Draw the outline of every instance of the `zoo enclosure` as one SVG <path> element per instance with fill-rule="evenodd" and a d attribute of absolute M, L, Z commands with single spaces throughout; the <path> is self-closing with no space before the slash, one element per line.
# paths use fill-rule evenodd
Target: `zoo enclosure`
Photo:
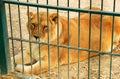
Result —
<path fill-rule="evenodd" d="M 35 42 L 30 42 L 32 41 L 22 39 L 22 37 L 19 38 L 21 39 L 12 37 L 12 34 L 11 37 L 8 37 L 7 25 L 6 20 L 5 4 L 14 4 L 19 6 L 21 5 L 31 7 L 29 6 L 39 8 L 39 7 L 42 8 L 47 8 L 47 10 L 49 9 L 53 9 L 57 10 L 58 13 L 60 11 L 58 10 L 63 10 L 68 12 L 68 20 L 69 18 L 69 12 L 81 12 L 93 14 L 109 15 L 110 15 L 114 17 L 115 16 L 120 16 L 120 13 L 115 12 L 115 8 L 116 0 L 114 0 L 113 5 L 114 5 L 113 8 L 113 12 L 111 12 L 103 11 L 103 0 L 101 0 L 101 11 L 94 10 L 90 10 L 82 9 L 80 7 L 80 0 L 77 2 L 79 2 L 78 4 L 78 8 L 75 8 L 69 7 L 69 0 L 68 1 L 67 7 L 63 7 L 59 6 L 59 1 L 57 0 L 57 6 L 48 5 L 48 4 L 48 0 L 46 1 L 47 3 L 46 5 L 36 3 L 32 3 L 27 0 L 27 2 L 22 2 L 18 0 L 17 1 L 13 0 L 15 1 L 11 0 L 1 0 L 0 3 L 0 50 L 1 48 L 0 55 L 0 73 L 4 74 L 9 72 L 10 68 L 10 57 L 9 53 L 10 55 L 9 50 L 9 40 L 15 41 L 13 40 L 19 40 L 21 43 L 21 45 L 23 41 L 33 43 Z M 101 51 L 97 50 L 99 51 L 94 50 L 84 49 L 78 47 L 78 48 L 73 47 L 69 46 L 64 46 L 60 45 L 50 44 L 49 43 L 46 45 L 50 46 L 51 45 L 55 46 L 62 47 L 70 49 L 74 49 L 81 50 L 97 52 L 99 53 L 99 56 L 101 55 Z M 110 78 L 112 78 L 111 72 L 112 70 L 112 66 L 111 68 L 112 62 L 112 56 L 120 56 L 120 54 L 113 54 L 112 51 L 109 53 L 107 52 L 102 52 L 102 54 L 106 54 L 111 56 L 110 59 Z M 90 71 L 90 59 L 88 58 L 88 78 L 90 78 L 90 74 L 89 73 L 90 73 L 89 69 Z M 90 0 L 90 9 L 92 6 L 92 0 Z M 113 43 L 113 37 L 111 43 L 112 45 Z M 98 77 L 100 78 L 100 72 L 99 73 Z M 68 79 L 69 77 L 69 71 L 68 72 Z M 99 61 L 99 68 L 100 66 L 100 61 Z M 71 64 L 68 64 L 68 69 L 69 69 L 69 65 Z M 114 33 L 115 32 L 112 32 L 112 36 Z M 58 69 L 59 71 L 59 67 L 58 65 Z M 77 25 L 80 26 L 80 24 Z M 29 7 L 28 10 L 29 12 Z M 89 44 L 90 46 L 90 41 Z M 100 56 L 99 58 L 99 59 L 100 60 Z M 112 50 L 112 46 L 111 49 Z M 100 69 L 98 70 L 100 71 Z M 20 20 L 20 17 L 19 18 Z M 69 63 L 69 60 L 68 61 Z M 79 72 L 78 73 L 79 75 Z M 78 77 L 79 79 L 79 76 Z"/>

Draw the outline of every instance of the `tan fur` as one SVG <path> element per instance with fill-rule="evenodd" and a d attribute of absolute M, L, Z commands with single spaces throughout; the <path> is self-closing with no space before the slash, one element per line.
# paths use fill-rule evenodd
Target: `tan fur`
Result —
<path fill-rule="evenodd" d="M 57 16 L 57 14 L 55 13 L 51 13 L 48 15 L 49 17 L 47 18 L 47 13 L 43 12 L 40 12 L 39 15 L 39 22 L 38 21 L 37 14 L 33 14 L 32 12 L 29 14 L 28 14 L 30 17 L 30 25 L 29 27 L 27 23 L 28 30 L 30 26 L 30 36 L 31 40 L 37 41 L 36 40 L 34 36 L 40 36 L 40 42 L 44 42 L 47 43 L 48 41 L 48 30 L 43 31 L 44 26 L 47 26 L 47 21 L 48 19 L 49 27 L 49 43 L 57 45 L 58 44 L 57 39 L 59 39 L 59 45 L 64 46 L 68 46 L 68 39 L 69 41 L 69 45 L 72 47 L 69 49 L 70 63 L 73 63 L 78 62 L 78 50 L 74 49 L 71 48 L 79 48 L 77 47 L 80 46 L 80 48 L 89 49 L 89 37 L 90 19 L 90 14 L 86 13 L 82 13 L 80 17 L 80 22 L 78 21 L 78 17 L 72 18 L 70 18 L 69 22 L 67 21 L 69 20 L 65 17 L 61 16 Z M 41 57 L 39 58 L 39 46 L 34 44 L 32 47 L 32 58 L 33 62 L 34 60 L 38 61 L 36 63 L 32 65 L 32 69 L 31 71 L 31 66 L 29 66 L 25 64 L 30 64 L 30 54 L 29 49 L 25 51 L 24 52 L 24 73 L 30 73 L 39 74 L 41 69 L 42 72 L 44 72 L 48 70 L 48 60 L 50 61 L 50 69 L 58 66 L 58 47 L 56 46 L 49 46 L 49 49 L 50 59 L 48 59 L 48 49 L 48 45 L 41 44 L 40 47 L 40 51 Z M 101 15 L 96 14 L 92 14 L 91 17 L 91 29 L 90 46 L 90 50 L 95 50 L 99 51 L 109 52 L 111 47 L 112 29 L 112 16 L 102 16 L 102 31 L 101 50 L 100 47 L 100 27 L 101 21 L 100 23 L 101 17 Z M 68 48 L 60 47 L 59 48 L 59 59 L 60 65 L 67 64 L 68 64 Z M 114 20 L 114 42 L 115 42 L 119 41 L 120 37 L 120 17 L 115 17 Z M 19 54 L 16 56 L 16 70 L 22 72 L 21 57 L 22 59 L 21 54 Z M 80 61 L 84 60 L 88 58 L 88 51 L 82 50 L 80 50 Z M 78 23 L 80 23 L 80 38 L 78 38 Z M 98 55 L 98 52 L 90 52 L 90 56 L 94 56 Z M 57 36 L 57 27 L 59 27 L 59 36 Z M 40 31 L 38 33 L 38 23 L 39 23 L 39 27 Z M 69 34 L 68 34 L 68 22 L 69 23 L 69 27 Z M 78 44 L 78 40 L 80 41 L 80 45 L 79 45 Z M 41 68 L 39 60 L 40 58 L 41 64 Z M 57 22 L 57 18 L 58 20 L 60 22 Z M 96 8 L 94 9 L 99 9 L 97 8 Z M 32 26 L 32 23 L 35 23 L 33 24 Z M 59 23 L 59 25 L 56 24 Z M 33 26 L 34 24 L 36 25 L 34 26 Z M 68 38 L 68 35 L 70 36 Z M 38 39 L 37 40 L 38 42 Z"/>

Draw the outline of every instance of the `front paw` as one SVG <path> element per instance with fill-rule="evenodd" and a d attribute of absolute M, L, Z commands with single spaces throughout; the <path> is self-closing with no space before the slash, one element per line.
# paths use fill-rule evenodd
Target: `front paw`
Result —
<path fill-rule="evenodd" d="M 15 67 L 16 65 L 14 61 L 13 57 L 11 57 L 11 71 L 15 71 Z"/>
<path fill-rule="evenodd" d="M 21 64 L 17 64 L 15 68 L 16 71 L 21 72 L 25 74 L 31 74 L 31 66 L 26 66 Z"/>

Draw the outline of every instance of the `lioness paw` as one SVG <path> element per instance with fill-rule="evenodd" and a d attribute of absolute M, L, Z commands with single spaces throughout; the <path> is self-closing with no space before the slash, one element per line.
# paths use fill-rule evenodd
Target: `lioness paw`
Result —
<path fill-rule="evenodd" d="M 26 66 L 21 64 L 17 64 L 19 65 L 16 65 L 15 70 L 19 72 L 22 72 L 26 74 L 30 74 L 31 72 L 31 66 Z"/>

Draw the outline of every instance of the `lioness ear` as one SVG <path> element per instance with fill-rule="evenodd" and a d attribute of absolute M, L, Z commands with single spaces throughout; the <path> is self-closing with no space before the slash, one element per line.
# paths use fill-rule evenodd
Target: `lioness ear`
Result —
<path fill-rule="evenodd" d="M 58 19 L 57 13 L 54 13 L 50 14 L 50 20 L 53 22 L 57 23 L 57 19 Z"/>
<path fill-rule="evenodd" d="M 27 16 L 28 16 L 32 19 L 34 16 L 33 12 L 27 12 Z"/>

